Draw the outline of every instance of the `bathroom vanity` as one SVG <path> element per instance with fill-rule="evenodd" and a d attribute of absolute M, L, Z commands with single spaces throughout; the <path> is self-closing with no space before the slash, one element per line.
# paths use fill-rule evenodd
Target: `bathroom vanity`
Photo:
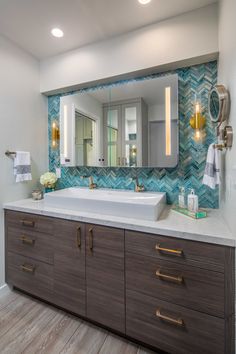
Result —
<path fill-rule="evenodd" d="M 45 207 L 44 201 L 36 202 L 26 200 L 5 205 L 6 251 L 6 275 L 7 283 L 84 318 L 92 321 L 136 341 L 173 354 L 223 354 L 234 354 L 234 323 L 235 319 L 234 272 L 234 253 L 235 241 L 213 210 L 208 219 L 198 221 L 185 219 L 167 208 L 162 219 L 158 221 L 146 221 L 99 215 Z M 207 231 L 212 230 L 212 235 Z"/>

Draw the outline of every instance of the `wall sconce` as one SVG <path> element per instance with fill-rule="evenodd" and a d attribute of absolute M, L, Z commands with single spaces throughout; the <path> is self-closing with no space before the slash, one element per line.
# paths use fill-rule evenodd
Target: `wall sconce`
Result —
<path fill-rule="evenodd" d="M 201 106 L 199 102 L 197 100 L 195 104 L 194 103 L 195 108 L 195 112 L 193 116 L 191 117 L 190 122 L 190 126 L 195 130 L 194 134 L 194 138 L 193 138 L 196 143 L 201 143 L 204 138 L 206 135 L 204 128 L 206 124 L 206 118 L 202 115 L 201 110 Z"/>
<path fill-rule="evenodd" d="M 56 149 L 58 147 L 59 143 L 60 135 L 58 123 L 55 121 L 53 121 L 52 126 L 52 134 L 51 132 L 52 138 L 52 143 L 51 145 L 52 149 Z"/>

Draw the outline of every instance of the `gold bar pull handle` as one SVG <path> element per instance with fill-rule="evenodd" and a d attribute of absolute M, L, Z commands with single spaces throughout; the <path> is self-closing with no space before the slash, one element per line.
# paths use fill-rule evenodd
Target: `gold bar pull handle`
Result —
<path fill-rule="evenodd" d="M 93 228 L 90 228 L 89 231 L 89 248 L 91 252 L 93 249 Z"/>
<path fill-rule="evenodd" d="M 20 266 L 21 270 L 28 273 L 32 273 L 33 274 L 35 270 L 35 266 L 31 265 L 28 265 L 24 264 Z"/>
<path fill-rule="evenodd" d="M 160 244 L 156 244 L 155 249 L 160 252 L 168 253 L 172 255 L 181 256 L 183 255 L 183 250 L 176 249 L 172 249 L 161 247 L 161 245 Z"/>
<path fill-rule="evenodd" d="M 157 309 L 156 312 L 156 316 L 160 319 L 164 321 L 168 322 L 174 325 L 182 327 L 184 326 L 184 322 L 183 319 L 179 318 L 177 319 L 161 314 L 161 310 L 159 309 Z"/>
<path fill-rule="evenodd" d="M 34 239 L 31 239 L 27 237 L 22 235 L 21 237 L 20 235 L 20 241 L 21 239 L 22 243 L 30 245 L 34 245 L 35 241 Z"/>
<path fill-rule="evenodd" d="M 32 227 L 36 226 L 35 225 L 35 222 L 30 220 L 22 220 L 20 221 L 23 226 Z"/>
<path fill-rule="evenodd" d="M 76 242 L 78 248 L 81 248 L 81 229 L 80 225 L 77 229 Z"/>
<path fill-rule="evenodd" d="M 158 270 L 156 272 L 156 276 L 157 276 L 161 279 L 166 280 L 172 282 L 176 282 L 180 284 L 182 284 L 184 280 L 182 276 L 175 276 L 167 275 L 160 272 L 162 271 Z"/>

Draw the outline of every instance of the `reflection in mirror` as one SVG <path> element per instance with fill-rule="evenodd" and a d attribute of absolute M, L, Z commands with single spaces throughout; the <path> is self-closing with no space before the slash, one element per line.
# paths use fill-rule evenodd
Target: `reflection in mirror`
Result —
<path fill-rule="evenodd" d="M 220 108 L 220 101 L 219 96 L 216 91 L 212 91 L 209 98 L 210 102 L 210 106 L 209 104 L 210 110 L 210 116 L 212 117 L 212 121 L 215 122 L 217 122 L 219 120 Z"/>
<path fill-rule="evenodd" d="M 61 100 L 61 110 L 60 114 L 62 135 L 64 138 L 61 142 L 62 164 L 69 166 L 99 166 L 122 167 L 175 167 L 178 162 L 178 78 L 177 74 L 139 80 L 134 80 L 107 87 L 103 89 L 94 89 L 73 95 L 63 96 Z M 67 108 L 67 121 L 65 117 L 63 108 L 66 104 Z M 63 156 L 63 151 L 66 151 L 68 156 Z"/>
<path fill-rule="evenodd" d="M 96 123 L 94 120 L 76 111 L 75 118 L 75 157 L 76 165 L 81 166 L 94 166 L 96 163 L 95 159 L 96 155 L 95 143 Z"/>

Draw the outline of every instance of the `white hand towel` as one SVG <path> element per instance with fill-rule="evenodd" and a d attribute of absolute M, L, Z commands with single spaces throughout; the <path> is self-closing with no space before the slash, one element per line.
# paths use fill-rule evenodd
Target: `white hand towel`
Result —
<path fill-rule="evenodd" d="M 220 167 L 219 154 L 219 150 L 215 148 L 214 147 L 214 143 L 209 146 L 207 157 L 205 170 L 203 180 L 203 184 L 208 186 L 212 189 L 213 189 L 217 188 L 215 187 L 220 184 Z"/>
<path fill-rule="evenodd" d="M 31 163 L 30 154 L 29 152 L 17 151 L 14 160 L 14 174 L 16 178 L 16 182 L 19 182 L 32 180 L 31 169 Z"/>

